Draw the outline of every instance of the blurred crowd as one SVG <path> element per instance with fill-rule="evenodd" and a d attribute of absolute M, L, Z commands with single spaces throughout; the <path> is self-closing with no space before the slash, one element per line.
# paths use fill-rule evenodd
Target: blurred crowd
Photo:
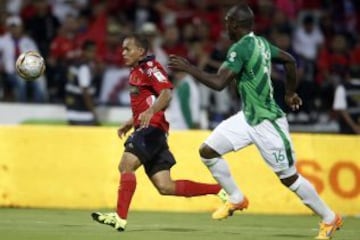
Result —
<path fill-rule="evenodd" d="M 253 9 L 256 17 L 255 32 L 266 37 L 275 45 L 290 52 L 296 57 L 298 65 L 299 93 L 305 102 L 300 112 L 288 114 L 289 122 L 313 123 L 320 121 L 326 122 L 336 117 L 334 113 L 334 96 L 338 85 L 351 80 L 360 78 L 360 7 L 356 0 L 196 0 L 28 0 L 9 0 L 0 2 L 0 101 L 17 102 L 64 103 L 64 99 L 69 67 L 77 63 L 82 57 L 82 45 L 89 40 L 96 44 L 96 56 L 94 61 L 93 82 L 96 92 L 94 96 L 96 104 L 118 106 L 125 106 L 129 104 L 127 78 L 129 70 L 122 65 L 121 42 L 123 36 L 133 31 L 147 34 L 151 42 L 151 51 L 165 67 L 170 53 L 183 56 L 206 71 L 215 72 L 225 58 L 230 43 L 224 30 L 224 15 L 229 7 L 240 2 L 247 2 Z M 181 73 L 174 73 L 168 69 L 172 80 L 179 91 L 177 95 L 178 107 L 172 107 L 177 113 L 187 99 L 194 99 L 190 104 L 193 119 L 186 118 L 186 128 L 199 128 L 200 111 L 205 109 L 209 123 L 208 128 L 212 128 L 226 117 L 239 109 L 241 103 L 236 93 L 230 88 L 219 93 L 199 85 L 188 75 Z M 21 82 L 15 74 L 14 63 L 17 56 L 28 48 L 37 48 L 46 60 L 47 67 L 45 76 L 35 82 Z M 281 66 L 274 63 L 272 73 L 274 88 L 274 96 L 282 108 L 289 113 L 283 101 L 284 89 L 284 70 Z M 319 120 L 320 113 L 326 118 Z"/>

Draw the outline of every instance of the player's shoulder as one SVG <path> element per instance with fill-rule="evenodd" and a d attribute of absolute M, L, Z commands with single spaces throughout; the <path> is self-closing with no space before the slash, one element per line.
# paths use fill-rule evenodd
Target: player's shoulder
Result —
<path fill-rule="evenodd" d="M 165 70 L 161 64 L 157 61 L 154 59 L 145 61 L 142 67 L 142 69 L 144 72 L 148 77 L 157 76 L 161 76 L 161 79 L 167 80 L 167 74 Z"/>
<path fill-rule="evenodd" d="M 251 37 L 255 35 L 246 35 L 236 42 L 231 45 L 233 46 L 229 47 L 234 50 L 240 50 L 244 51 L 244 49 L 246 49 L 250 46 L 254 44 L 255 37 Z"/>
<path fill-rule="evenodd" d="M 156 59 L 152 59 L 152 60 L 145 61 L 147 62 L 143 65 L 145 65 L 145 69 L 159 69 L 163 70 L 164 68 Z"/>
<path fill-rule="evenodd" d="M 228 54 L 234 54 L 234 52 L 235 52 L 237 56 L 247 56 L 253 47 L 254 45 L 253 39 L 246 37 L 232 44 L 228 51 Z"/>
<path fill-rule="evenodd" d="M 141 69 L 146 72 L 151 71 L 155 69 L 159 69 L 162 70 L 164 69 L 162 65 L 155 59 L 155 56 L 151 55 L 146 57 L 142 60 L 141 59 L 140 65 Z"/>

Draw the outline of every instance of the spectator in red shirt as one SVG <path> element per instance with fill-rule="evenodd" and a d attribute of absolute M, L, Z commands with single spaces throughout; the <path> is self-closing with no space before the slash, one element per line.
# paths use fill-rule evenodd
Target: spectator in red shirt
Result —
<path fill-rule="evenodd" d="M 360 39 L 358 39 L 357 42 L 352 50 L 351 52 L 350 50 L 350 67 L 349 65 L 352 75 L 352 77 L 356 78 L 360 78 Z"/>
<path fill-rule="evenodd" d="M 167 27 L 163 35 L 164 38 L 163 43 L 163 48 L 168 55 L 173 54 L 183 56 L 187 56 L 187 50 L 185 46 L 181 41 L 180 43 L 180 33 L 178 28 L 176 25 L 172 25 Z"/>
<path fill-rule="evenodd" d="M 292 22 L 296 20 L 298 12 L 299 12 L 302 6 L 302 0 L 275 0 L 275 5 L 277 9 L 281 11 L 285 15 L 288 20 Z"/>
<path fill-rule="evenodd" d="M 6 13 L 2 12 L 0 14 L 0 35 L 3 35 L 6 31 L 5 23 L 6 21 L 6 17 L 7 17 Z"/>
<path fill-rule="evenodd" d="M 80 50 L 78 42 L 77 28 L 78 24 L 77 19 L 73 16 L 68 16 L 63 24 L 59 30 L 58 34 L 50 44 L 50 55 L 47 60 L 47 66 L 46 75 L 48 80 L 48 84 L 49 98 L 50 102 L 63 102 L 64 98 L 64 87 L 66 83 L 66 74 L 68 66 L 76 60 L 80 55 Z"/>
<path fill-rule="evenodd" d="M 321 50 L 318 57 L 317 64 L 318 73 L 317 78 L 317 82 L 321 85 L 328 81 L 331 81 L 331 78 L 336 77 L 344 77 L 348 72 L 349 65 L 350 61 L 350 57 L 348 54 L 348 48 L 346 38 L 342 35 L 338 34 L 333 37 L 329 47 L 326 47 Z"/>
<path fill-rule="evenodd" d="M 263 34 L 267 33 L 268 30 L 271 26 L 273 19 L 273 15 L 275 7 L 273 1 L 269 0 L 258 0 L 257 2 L 257 6 L 256 10 L 257 17 L 255 20 L 255 28 L 256 32 Z"/>
<path fill-rule="evenodd" d="M 194 8 L 191 20 L 192 23 L 198 22 L 205 23 L 209 26 L 211 26 L 211 28 L 209 28 L 209 36 L 211 40 L 216 41 L 219 36 L 220 36 L 223 25 L 222 22 L 222 13 L 219 9 L 216 3 L 208 0 L 198 0 L 196 1 L 192 1 L 192 5 L 193 4 L 195 8 Z"/>
<path fill-rule="evenodd" d="M 103 63 L 108 66 L 117 67 L 121 67 L 123 66 L 123 62 L 121 42 L 122 31 L 121 26 L 115 23 L 108 23 L 107 28 L 106 35 L 104 41 L 98 43 L 98 50 L 97 54 L 99 59 Z"/>
<path fill-rule="evenodd" d="M 77 36 L 77 31 L 78 23 L 76 17 L 69 15 L 66 20 L 61 27 L 57 35 L 51 43 L 50 48 L 50 57 L 49 61 L 51 65 L 54 62 L 59 62 L 66 61 L 64 62 L 72 61 L 80 55 L 79 46 Z"/>
<path fill-rule="evenodd" d="M 334 89 L 334 85 L 342 81 L 342 79 L 346 78 L 349 72 L 350 57 L 348 54 L 348 49 L 347 42 L 346 38 L 342 35 L 339 34 L 334 36 L 329 47 L 324 48 L 320 51 L 317 63 L 318 74 L 317 75 L 317 81 L 320 87 L 320 94 L 322 102 L 322 106 L 323 110 L 330 110 L 332 106 Z"/>

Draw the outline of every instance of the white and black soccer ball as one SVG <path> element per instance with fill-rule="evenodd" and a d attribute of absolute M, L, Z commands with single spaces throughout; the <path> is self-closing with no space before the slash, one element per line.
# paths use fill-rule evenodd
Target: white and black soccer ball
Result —
<path fill-rule="evenodd" d="M 26 80 L 34 80 L 38 78 L 44 73 L 46 66 L 45 67 L 45 62 L 42 56 L 36 51 L 28 51 L 23 53 L 17 58 L 16 63 L 16 68 L 17 74 L 21 77 Z"/>

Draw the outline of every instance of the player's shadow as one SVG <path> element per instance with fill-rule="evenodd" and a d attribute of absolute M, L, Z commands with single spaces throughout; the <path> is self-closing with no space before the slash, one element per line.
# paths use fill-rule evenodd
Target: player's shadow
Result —
<path fill-rule="evenodd" d="M 285 239 L 294 238 L 303 238 L 301 239 L 308 237 L 308 235 L 298 234 L 271 234 L 272 236 Z"/>

